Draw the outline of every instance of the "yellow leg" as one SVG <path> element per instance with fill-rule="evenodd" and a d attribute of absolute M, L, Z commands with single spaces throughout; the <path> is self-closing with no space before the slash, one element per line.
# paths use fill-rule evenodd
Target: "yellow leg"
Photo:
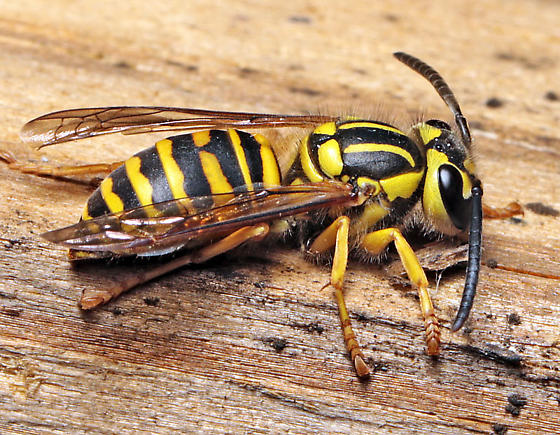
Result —
<path fill-rule="evenodd" d="M 401 260 L 410 280 L 418 289 L 420 299 L 420 303 L 425 326 L 425 338 L 427 346 L 427 353 L 430 355 L 438 355 L 440 351 L 439 347 L 440 341 L 440 336 L 439 321 L 435 315 L 430 296 L 428 292 L 428 282 L 425 274 L 414 252 L 398 228 L 387 228 L 367 234 L 364 239 L 362 245 L 366 250 L 376 255 L 381 253 L 389 243 L 394 242 Z"/>
<path fill-rule="evenodd" d="M 136 286 L 144 283 L 186 265 L 202 263 L 220 254 L 224 253 L 233 249 L 248 241 L 258 241 L 265 237 L 269 231 L 269 225 L 264 223 L 259 225 L 244 227 L 238 230 L 218 241 L 193 252 L 190 252 L 183 256 L 175 259 L 145 272 L 139 273 L 121 282 L 117 285 L 111 288 L 103 290 L 85 290 L 80 302 L 82 309 L 91 309 L 107 302 L 112 299 Z"/>
<path fill-rule="evenodd" d="M 334 245 L 335 249 L 333 259 L 333 263 L 331 271 L 331 279 L 329 285 L 333 287 L 339 310 L 339 314 L 345 343 L 354 365 L 358 377 L 363 378 L 368 377 L 370 373 L 352 327 L 346 306 L 342 289 L 345 271 L 346 271 L 348 254 L 348 236 L 350 223 L 350 219 L 346 216 L 342 216 L 337 219 L 315 239 L 310 248 L 311 253 L 321 253 L 329 249 Z"/>
<path fill-rule="evenodd" d="M 6 151 L 0 151 L 0 159 L 7 163 L 9 168 L 24 173 L 41 176 L 62 177 L 92 174 L 109 173 L 123 164 L 125 162 L 121 161 L 112 163 L 104 163 L 85 165 L 59 166 L 44 164 L 24 163 L 18 162 L 12 154 Z"/>

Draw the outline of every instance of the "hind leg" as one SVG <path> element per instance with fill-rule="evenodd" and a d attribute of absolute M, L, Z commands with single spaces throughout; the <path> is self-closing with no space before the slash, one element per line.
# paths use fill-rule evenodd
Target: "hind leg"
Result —
<path fill-rule="evenodd" d="M 146 271 L 140 272 L 133 276 L 124 280 L 112 287 L 101 290 L 85 290 L 80 301 L 81 308 L 87 310 L 103 304 L 134 287 L 149 281 L 186 265 L 202 263 L 216 256 L 229 251 L 248 241 L 258 241 L 265 238 L 269 231 L 269 225 L 264 223 L 259 225 L 243 227 L 222 239 L 215 242 L 198 250 L 190 252 L 166 263 Z"/>
<path fill-rule="evenodd" d="M 72 165 L 60 166 L 49 164 L 38 164 L 26 162 L 19 162 L 9 151 L 0 151 L 0 159 L 7 163 L 9 168 L 20 172 L 39 176 L 64 177 L 80 175 L 103 174 L 108 174 L 125 162 L 121 161 L 110 163 L 103 163 L 84 165 Z"/>

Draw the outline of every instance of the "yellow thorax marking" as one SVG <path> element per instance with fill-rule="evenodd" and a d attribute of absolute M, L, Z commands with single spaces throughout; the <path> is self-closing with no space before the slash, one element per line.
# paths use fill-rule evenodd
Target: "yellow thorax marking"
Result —
<path fill-rule="evenodd" d="M 442 132 L 442 130 L 436 127 L 431 126 L 425 123 L 421 123 L 416 125 L 416 127 L 424 144 L 427 144 L 434 139 L 440 136 Z"/>
<path fill-rule="evenodd" d="M 394 127 L 369 121 L 363 121 L 359 122 L 352 122 L 343 124 L 338 126 L 339 130 L 364 127 L 367 128 L 375 128 L 384 130 L 394 132 L 401 135 L 405 135 L 402 131 Z"/>
<path fill-rule="evenodd" d="M 401 174 L 388 178 L 380 180 L 381 185 L 387 196 L 390 201 L 394 201 L 397 197 L 404 198 L 410 198 L 417 188 L 423 176 L 424 172 L 423 170 L 418 172 L 410 172 Z"/>
<path fill-rule="evenodd" d="M 337 128 L 335 122 L 327 122 L 317 127 L 313 132 L 313 134 L 318 134 L 327 135 L 331 136 L 335 134 Z"/>
<path fill-rule="evenodd" d="M 389 214 L 389 210 L 385 208 L 378 202 L 373 202 L 367 205 L 366 205 L 362 213 L 357 220 L 352 226 L 352 235 L 354 236 L 373 227 L 379 221 Z"/>
<path fill-rule="evenodd" d="M 321 145 L 318 151 L 318 158 L 320 167 L 324 173 L 332 177 L 340 175 L 342 171 L 343 167 L 343 163 L 340 151 L 340 147 L 338 142 L 334 139 L 330 139 Z"/>
<path fill-rule="evenodd" d="M 301 145 L 300 152 L 300 156 L 301 164 L 305 174 L 311 182 L 319 182 L 323 180 L 323 176 L 319 173 L 312 160 L 309 153 L 308 142 L 308 136 L 303 141 Z"/>
<path fill-rule="evenodd" d="M 358 177 L 356 181 L 357 181 L 358 186 L 362 189 L 366 189 L 364 188 L 368 187 L 372 190 L 368 193 L 371 197 L 376 196 L 380 193 L 381 189 L 381 186 L 379 181 L 371 179 L 372 178 L 366 177 Z"/>

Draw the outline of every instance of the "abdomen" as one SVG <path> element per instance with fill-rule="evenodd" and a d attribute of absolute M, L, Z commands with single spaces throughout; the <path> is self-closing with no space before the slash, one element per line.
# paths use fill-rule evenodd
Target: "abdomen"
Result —
<path fill-rule="evenodd" d="M 259 134 L 253 134 L 231 129 L 227 131 L 213 130 L 175 136 L 157 142 L 155 146 L 146 149 L 136 154 L 105 178 L 99 187 L 89 198 L 82 215 L 84 220 L 106 214 L 119 212 L 181 198 L 192 198 L 219 194 L 238 193 L 253 190 L 255 185 L 281 185 L 281 177 L 276 158 L 272 149 L 265 138 Z M 221 195 L 209 201 L 226 201 L 231 195 Z M 198 204 L 193 202 L 193 212 Z M 205 200 L 205 207 L 212 206 Z"/>

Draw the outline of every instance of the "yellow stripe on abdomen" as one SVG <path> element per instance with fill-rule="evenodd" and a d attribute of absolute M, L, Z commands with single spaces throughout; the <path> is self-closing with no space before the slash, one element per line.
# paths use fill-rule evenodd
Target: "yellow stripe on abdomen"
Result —
<path fill-rule="evenodd" d="M 224 174 L 217 158 L 214 154 L 200 150 L 199 156 L 203 170 L 211 190 L 212 194 L 222 194 L 232 192 L 232 195 L 221 195 L 214 200 L 215 204 L 222 204 L 233 198 L 233 188 Z"/>
<path fill-rule="evenodd" d="M 167 139 L 163 139 L 156 143 L 156 148 L 160 160 L 172 194 L 175 199 L 188 197 L 184 189 L 184 175 L 174 158 L 173 159 L 172 150 L 173 144 L 171 140 Z"/>
<path fill-rule="evenodd" d="M 89 203 L 86 203 L 83 210 L 81 218 L 83 219 L 81 220 L 89 220 L 93 218 L 89 215 Z"/>
<path fill-rule="evenodd" d="M 101 193 L 104 201 L 111 212 L 112 213 L 120 212 L 124 210 L 124 205 L 122 200 L 117 194 L 113 192 L 113 179 L 109 176 L 103 180 L 100 186 Z"/>
<path fill-rule="evenodd" d="M 191 136 L 196 147 L 203 147 L 209 143 L 211 139 L 210 133 L 209 129 L 204 131 L 196 132 L 191 134 Z"/>
<path fill-rule="evenodd" d="M 153 202 L 152 196 L 153 188 L 148 178 L 140 172 L 141 165 L 141 161 L 140 157 L 134 156 L 126 161 L 125 164 L 126 173 L 136 195 L 139 201 L 142 206 L 151 205 Z"/>
<path fill-rule="evenodd" d="M 196 214 L 196 210 L 184 189 L 184 183 L 185 177 L 183 172 L 174 158 L 172 153 L 173 149 L 173 142 L 167 138 L 156 142 L 156 149 L 170 189 L 174 199 L 182 199 L 177 204 L 178 207 L 184 207 L 188 215 Z"/>
<path fill-rule="evenodd" d="M 244 149 L 241 145 L 241 140 L 236 130 L 232 129 L 228 129 L 227 132 L 229 137 L 236 156 L 237 161 L 239 165 L 243 179 L 248 191 L 253 191 L 253 185 L 250 172 L 247 161 Z"/>

